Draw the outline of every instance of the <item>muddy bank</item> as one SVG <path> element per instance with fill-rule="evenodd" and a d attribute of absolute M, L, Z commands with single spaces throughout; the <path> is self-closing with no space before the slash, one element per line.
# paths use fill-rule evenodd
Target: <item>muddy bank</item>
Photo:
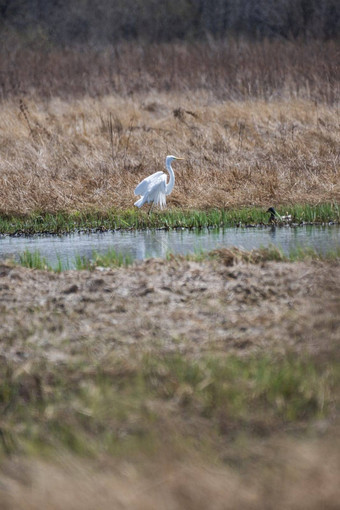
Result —
<path fill-rule="evenodd" d="M 335 367 L 340 335 L 340 262 L 269 262 L 229 265 L 232 261 L 227 252 L 219 259 L 196 263 L 175 258 L 169 261 L 149 260 L 127 268 L 57 273 L 0 265 L 0 357 L 3 388 L 0 413 L 0 507 L 8 509 L 65 508 L 104 508 L 170 508 L 177 509 L 280 508 L 335 508 L 339 499 L 337 446 L 339 441 L 336 387 L 329 375 Z M 278 385 L 277 397 L 267 401 L 254 375 L 247 376 L 239 363 L 230 379 L 210 368 L 205 371 L 203 361 L 207 353 L 220 360 L 229 353 L 240 362 L 268 357 L 267 371 L 269 390 Z M 147 387 L 137 374 L 143 353 L 149 353 L 156 368 Z M 177 371 L 188 370 L 186 378 L 175 374 L 176 365 L 157 363 L 159 358 L 177 358 L 170 353 L 182 353 Z M 207 401 L 210 407 L 204 408 L 204 391 L 210 394 L 209 385 L 215 388 L 217 397 Z M 276 379 L 275 359 L 290 360 Z M 200 383 L 192 383 L 191 374 L 204 369 Z M 295 412 L 290 418 L 281 405 L 286 405 Z M 310 358 L 313 365 L 294 363 Z M 257 363 L 247 365 L 252 375 Z M 219 387 L 231 389 L 226 393 L 219 393 Z"/>
<path fill-rule="evenodd" d="M 150 260 L 125 268 L 88 271 L 70 271 L 59 274 L 3 265 L 0 270 L 1 356 L 6 359 L 19 362 L 33 358 L 44 358 L 57 361 L 78 357 L 99 359 L 112 351 L 124 355 L 136 350 L 156 349 L 160 352 L 179 352 L 194 356 L 204 352 L 237 352 L 242 355 L 255 350 L 273 349 L 283 351 L 290 349 L 318 353 L 333 351 L 339 338 L 340 264 L 323 262 L 240 264 L 230 267 L 218 261 L 197 263 L 175 259 L 170 261 Z"/>

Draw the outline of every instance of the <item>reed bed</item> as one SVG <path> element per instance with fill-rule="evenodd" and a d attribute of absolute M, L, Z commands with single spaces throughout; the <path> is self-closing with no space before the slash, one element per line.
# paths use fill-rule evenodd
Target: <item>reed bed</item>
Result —
<path fill-rule="evenodd" d="M 21 45 L 8 39 L 0 50 L 0 214 L 55 213 L 59 212 L 124 210 L 131 209 L 135 200 L 133 191 L 137 183 L 147 175 L 164 167 L 165 155 L 173 153 L 184 157 L 187 161 L 175 164 L 176 186 L 167 203 L 172 208 L 201 210 L 261 206 L 340 202 L 339 165 L 339 122 L 340 74 L 336 64 L 339 48 L 338 41 L 320 42 L 247 41 L 234 39 L 189 43 L 153 44 L 120 43 L 115 46 L 95 49 L 87 46 L 62 48 Z"/>
<path fill-rule="evenodd" d="M 313 205 L 340 201 L 339 156 L 340 137 L 338 106 L 298 99 L 265 101 L 258 99 L 239 101 L 218 101 L 207 93 L 149 93 L 127 98 L 115 95 L 96 98 L 85 97 L 77 100 L 45 99 L 6 100 L 0 104 L 1 125 L 0 190 L 0 214 L 5 215 L 26 215 L 37 211 L 55 214 L 59 212 L 123 210 L 131 209 L 136 198 L 133 191 L 138 182 L 150 173 L 164 168 L 165 155 L 172 153 L 184 157 L 186 161 L 174 163 L 176 182 L 174 190 L 168 199 L 168 208 L 205 210 L 250 207 L 286 206 L 299 203 Z"/>

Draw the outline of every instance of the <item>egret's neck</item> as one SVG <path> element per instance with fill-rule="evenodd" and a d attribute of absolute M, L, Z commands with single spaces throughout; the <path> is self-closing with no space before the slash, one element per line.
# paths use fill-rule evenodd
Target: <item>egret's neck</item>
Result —
<path fill-rule="evenodd" d="M 175 177 L 174 172 L 171 166 L 171 164 L 170 162 L 166 162 L 166 168 L 170 176 L 170 179 L 166 187 L 166 193 L 167 195 L 170 194 L 173 189 L 175 182 Z"/>

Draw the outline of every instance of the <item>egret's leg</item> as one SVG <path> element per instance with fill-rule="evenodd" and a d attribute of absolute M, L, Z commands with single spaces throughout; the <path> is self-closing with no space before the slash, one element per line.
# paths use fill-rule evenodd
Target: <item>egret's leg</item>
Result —
<path fill-rule="evenodd" d="M 150 208 L 148 212 L 148 215 L 150 215 L 152 208 L 154 204 L 154 202 L 152 202 Z"/>

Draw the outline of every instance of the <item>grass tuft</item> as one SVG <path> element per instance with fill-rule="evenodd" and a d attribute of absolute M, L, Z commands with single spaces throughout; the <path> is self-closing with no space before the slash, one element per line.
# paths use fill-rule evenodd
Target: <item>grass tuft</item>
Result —
<path fill-rule="evenodd" d="M 45 257 L 42 257 L 38 250 L 33 252 L 26 250 L 20 254 L 19 255 L 19 264 L 24 267 L 28 267 L 28 268 L 44 270 L 50 270 L 52 269 L 50 265 L 48 263 Z"/>
<path fill-rule="evenodd" d="M 113 249 L 109 249 L 105 254 L 100 254 L 94 250 L 90 258 L 83 256 L 76 256 L 75 263 L 77 270 L 85 270 L 83 269 L 92 270 L 98 267 L 119 267 L 131 265 L 133 261 L 130 255 L 117 252 Z"/>

